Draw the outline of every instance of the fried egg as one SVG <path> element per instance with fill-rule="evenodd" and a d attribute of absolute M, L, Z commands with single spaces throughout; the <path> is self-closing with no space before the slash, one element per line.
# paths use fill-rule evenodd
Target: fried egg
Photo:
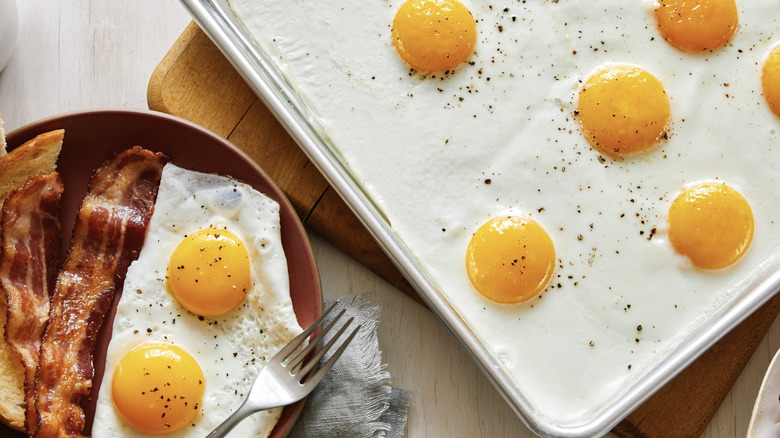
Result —
<path fill-rule="evenodd" d="M 402 59 L 415 69 L 428 73 L 445 72 L 452 70 L 461 64 L 471 55 L 476 39 L 476 24 L 468 8 L 457 0 L 407 0 L 399 9 L 393 21 L 392 34 L 395 47 Z"/>
<path fill-rule="evenodd" d="M 659 0 L 659 4 L 655 9 L 655 16 L 659 30 L 664 39 L 675 47 L 685 51 L 696 51 L 715 50 L 728 42 L 736 31 L 738 23 L 738 8 L 735 0 Z"/>
<path fill-rule="evenodd" d="M 168 163 L 163 171 L 158 195 L 144 244 L 137 260 L 129 267 L 115 318 L 92 430 L 92 436 L 138 436 L 168 434 L 172 436 L 204 436 L 237 409 L 246 396 L 258 372 L 275 353 L 301 331 L 290 300 L 287 266 L 280 235 L 279 205 L 250 186 L 221 176 L 189 171 Z M 254 414 L 232 431 L 232 436 L 268 436 L 281 414 L 281 408 Z"/>
<path fill-rule="evenodd" d="M 768 56 L 764 61 L 762 69 L 762 86 L 764 95 L 767 103 L 772 111 L 780 118 L 780 44 L 778 44 L 771 49 Z"/>
<path fill-rule="evenodd" d="M 638 67 L 622 65 L 606 67 L 590 76 L 579 91 L 578 102 L 575 114 L 578 118 L 584 135 L 593 148 L 606 156 L 619 157 L 647 150 L 658 144 L 665 135 L 670 117 L 670 107 L 668 98 L 662 84 L 650 73 Z"/>
<path fill-rule="evenodd" d="M 680 253 L 688 257 L 694 266 L 705 269 L 720 269 L 731 265 L 744 255 L 751 243 L 754 231 L 754 220 L 750 206 L 746 199 L 732 188 L 723 183 L 710 183 L 697 183 L 683 190 L 674 200 L 668 213 L 668 234 L 671 245 Z"/>
<path fill-rule="evenodd" d="M 469 279 L 477 291 L 490 300 L 501 303 L 512 304 L 527 301 L 546 288 L 552 276 L 555 265 L 555 254 L 554 245 L 548 233 L 534 220 L 528 217 L 508 216 L 494 218 L 480 227 L 471 238 L 466 254 L 466 262 Z"/>
<path fill-rule="evenodd" d="M 476 37 L 471 54 L 450 71 L 430 72 L 399 55 L 396 16 L 407 8 L 404 1 L 371 2 L 352 0 L 331 4 L 310 0 L 282 3 L 265 0 L 229 0 L 233 11 L 301 99 L 311 123 L 339 156 L 442 295 L 481 342 L 504 377 L 513 382 L 538 416 L 562 427 L 576 427 L 604 413 L 669 357 L 677 346 L 753 282 L 780 267 L 780 221 L 774 219 L 780 198 L 778 91 L 780 16 L 777 0 L 597 0 L 461 1 L 475 21 Z M 714 184 L 714 213 L 697 212 L 696 203 L 674 200 L 701 184 Z M 700 225 L 715 230 L 694 243 L 677 238 Z M 724 208 L 740 222 L 722 230 L 717 217 Z M 704 246 L 712 250 L 712 260 L 698 261 Z M 415 36 L 417 44 L 434 44 L 424 36 Z M 408 22 L 422 34 L 427 25 Z"/>

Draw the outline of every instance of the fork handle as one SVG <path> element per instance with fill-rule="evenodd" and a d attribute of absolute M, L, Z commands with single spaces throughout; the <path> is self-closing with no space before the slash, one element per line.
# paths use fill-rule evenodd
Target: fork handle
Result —
<path fill-rule="evenodd" d="M 237 425 L 245 418 L 261 409 L 258 408 L 245 401 L 237 410 L 226 419 L 216 428 L 212 432 L 208 434 L 206 438 L 220 438 L 224 437 Z"/>

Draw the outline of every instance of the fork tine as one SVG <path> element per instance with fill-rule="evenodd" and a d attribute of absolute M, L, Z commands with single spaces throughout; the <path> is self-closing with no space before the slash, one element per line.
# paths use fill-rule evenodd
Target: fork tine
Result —
<path fill-rule="evenodd" d="M 339 319 L 343 316 L 347 309 L 342 309 L 327 325 L 323 330 L 321 330 L 317 337 L 309 343 L 306 347 L 293 358 L 289 362 L 287 366 L 291 370 L 295 370 L 306 358 L 311 351 L 318 346 L 324 337 L 333 327 Z"/>
<path fill-rule="evenodd" d="M 353 339 L 362 326 L 363 325 L 358 325 L 350 334 L 347 338 L 339 347 L 328 361 L 307 381 L 302 386 L 305 392 L 309 392 L 319 383 L 333 366 Z M 330 341 L 328 347 L 329 348 L 335 338 Z M 314 363 L 314 360 L 307 365 Z"/>
<path fill-rule="evenodd" d="M 345 323 L 333 336 L 323 348 L 322 348 L 295 374 L 298 375 L 304 376 L 309 373 L 314 366 L 319 363 L 319 361 L 331 348 L 334 344 L 341 336 L 354 319 L 351 316 Z M 301 361 L 305 360 L 305 356 Z"/>
<path fill-rule="evenodd" d="M 301 379 L 311 372 L 312 368 L 334 344 L 354 319 L 350 318 L 315 356 L 295 373 L 291 373 L 298 367 L 315 346 L 319 345 L 325 333 L 329 332 L 336 322 L 345 313 L 343 309 L 325 328 L 321 327 L 322 322 L 332 311 L 338 303 L 334 303 L 312 324 L 277 353 L 259 372 L 243 404 L 207 436 L 210 437 L 223 437 L 248 415 L 258 411 L 288 405 L 308 395 L 341 355 L 361 326 L 356 328 L 328 361 L 305 384 L 301 384 Z M 317 329 L 322 329 L 314 341 L 304 348 L 302 352 L 285 365 L 284 362 L 298 350 L 306 339 Z"/>
<path fill-rule="evenodd" d="M 282 362 L 288 358 L 309 336 L 314 330 L 318 328 L 327 315 L 333 310 L 338 302 L 334 302 L 326 311 L 321 314 L 319 318 L 278 352 L 272 359 L 272 361 L 277 361 Z"/>

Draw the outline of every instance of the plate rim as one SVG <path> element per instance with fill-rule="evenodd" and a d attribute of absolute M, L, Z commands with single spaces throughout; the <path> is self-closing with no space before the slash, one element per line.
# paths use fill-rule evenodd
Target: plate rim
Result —
<path fill-rule="evenodd" d="M 162 120 L 164 124 L 170 123 L 182 126 L 184 130 L 189 130 L 200 136 L 208 138 L 211 143 L 218 144 L 238 156 L 273 192 L 264 194 L 280 204 L 280 221 L 283 211 L 289 222 L 295 226 L 295 233 L 301 236 L 302 255 L 311 267 L 311 281 L 315 286 L 314 302 L 317 316 L 323 312 L 323 298 L 321 278 L 311 242 L 301 220 L 285 193 L 260 165 L 246 153 L 227 139 L 200 125 L 180 117 L 155 110 L 106 107 L 67 111 L 51 115 L 22 125 L 6 133 L 7 149 L 10 152 L 35 136 L 49 130 L 47 126 L 60 121 L 78 118 L 86 118 L 112 115 L 121 118 L 153 119 Z M 307 399 L 305 398 L 299 402 L 285 407 L 280 420 L 286 415 L 290 419 L 283 430 L 277 430 L 278 422 L 269 436 L 283 438 L 289 435 L 303 410 Z M 218 172 L 223 175 L 254 186 L 251 182 L 243 181 L 226 173 Z M 288 277 L 292 278 L 293 273 L 289 266 L 290 260 L 286 253 L 288 268 Z M 8 431 L 14 430 L 4 424 L 0 424 L 0 431 L 4 428 Z M 101 330 L 102 333 L 111 321 L 106 320 Z M 113 311 L 108 314 L 113 321 Z M 67 143 L 67 129 L 64 142 Z M 155 151 L 154 146 L 148 149 Z M 176 162 L 171 157 L 170 162 Z M 88 425 L 91 430 L 91 420 Z"/>

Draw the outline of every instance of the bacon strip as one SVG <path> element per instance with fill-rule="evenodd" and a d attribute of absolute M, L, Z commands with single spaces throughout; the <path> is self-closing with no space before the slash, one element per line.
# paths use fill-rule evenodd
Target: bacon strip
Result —
<path fill-rule="evenodd" d="M 54 172 L 47 175 L 41 175 L 31 178 L 27 183 L 11 192 L 3 206 L 0 245 L 0 291 L 5 293 L 7 305 L 5 339 L 21 360 L 25 375 L 24 386 L 26 405 L 26 427 L 35 426 L 38 418 L 35 403 L 35 377 L 39 359 L 40 345 L 49 316 L 50 298 L 55 284 L 60 258 L 60 222 L 58 217 L 60 201 L 64 186 L 59 174 Z"/>
<path fill-rule="evenodd" d="M 52 304 L 49 323 L 43 340 L 37 377 L 37 404 L 40 416 L 35 437 L 80 436 L 85 426 L 85 414 L 79 403 L 84 396 L 89 394 L 93 375 L 92 357 L 97 335 L 116 292 L 120 291 L 128 265 L 136 259 L 144 240 L 147 225 L 151 216 L 163 165 L 167 160 L 164 156 L 136 147 L 120 154 L 102 166 L 90 180 L 88 192 L 78 212 L 72 242 L 58 278 Z"/>

